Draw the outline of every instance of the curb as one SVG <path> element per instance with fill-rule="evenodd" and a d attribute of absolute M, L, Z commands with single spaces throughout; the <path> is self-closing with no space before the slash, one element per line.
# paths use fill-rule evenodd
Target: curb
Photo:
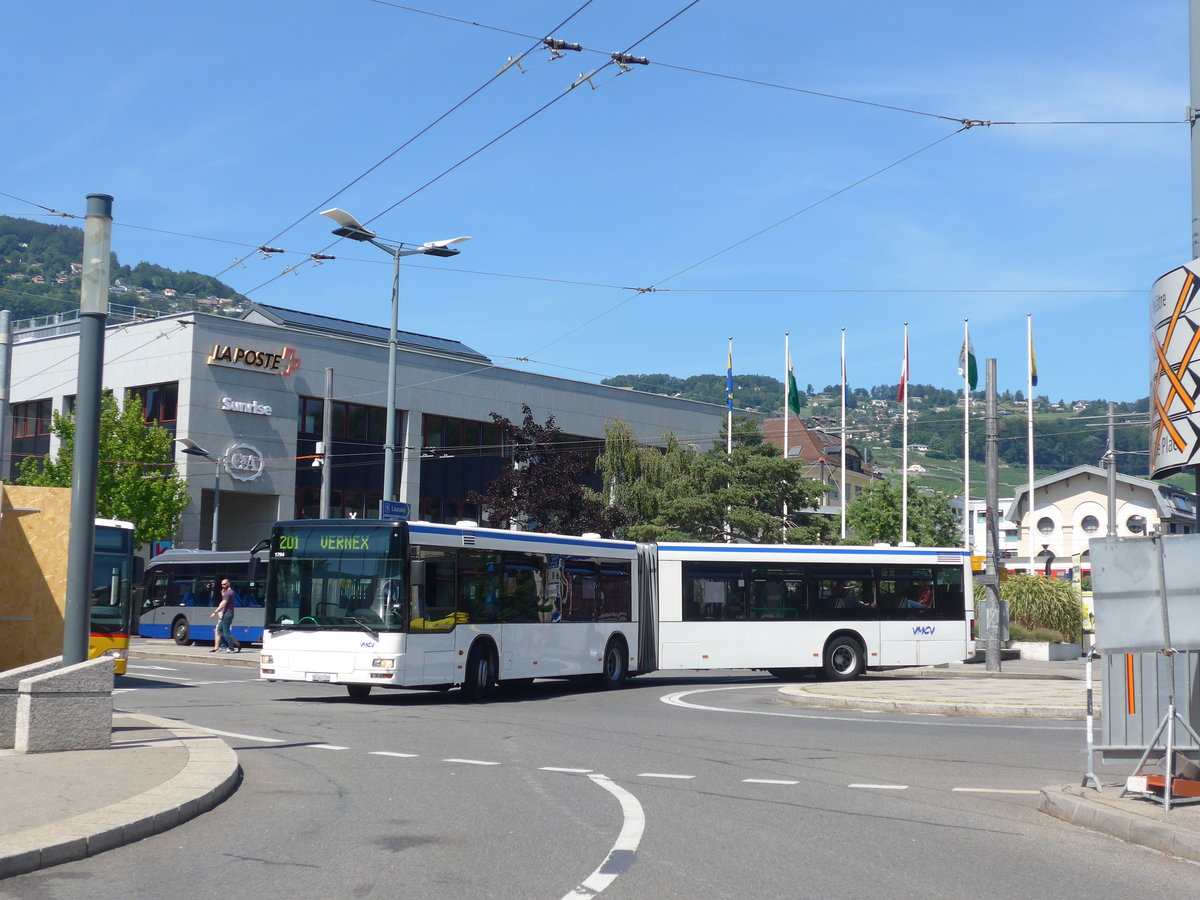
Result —
<path fill-rule="evenodd" d="M 1124 841 L 1141 845 L 1179 859 L 1200 862 L 1200 834 L 1176 827 L 1169 823 L 1128 812 L 1106 805 L 1103 795 L 1072 785 L 1061 785 L 1042 789 L 1037 807 L 1039 811 L 1072 824 L 1112 836 Z"/>
<path fill-rule="evenodd" d="M 802 688 L 780 688 L 780 693 L 786 702 L 801 706 L 830 709 L 875 711 L 910 714 L 922 714 L 958 717 L 996 717 L 1083 720 L 1087 713 L 1073 707 L 1016 705 L 997 703 L 981 703 L 886 699 L 875 697 L 852 697 L 825 695 L 810 692 Z"/>
<path fill-rule="evenodd" d="M 211 659 L 207 654 L 202 656 L 151 650 L 130 649 L 128 653 L 128 659 L 149 659 L 179 663 L 183 662 L 191 664 L 228 666 L 251 668 L 257 670 L 259 666 L 258 650 L 240 654 L 213 654 Z"/>
<path fill-rule="evenodd" d="M 0 879 L 80 859 L 166 831 L 213 808 L 232 794 L 239 784 L 241 773 L 236 753 L 219 738 L 183 723 L 141 714 L 122 714 L 171 733 L 185 746 L 189 756 L 183 768 L 173 777 L 160 785 L 128 799 L 52 824 L 24 830 L 0 838 Z"/>

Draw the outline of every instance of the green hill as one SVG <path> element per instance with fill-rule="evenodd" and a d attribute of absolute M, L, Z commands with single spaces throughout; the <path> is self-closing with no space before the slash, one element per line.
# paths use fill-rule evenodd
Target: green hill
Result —
<path fill-rule="evenodd" d="M 11 310 L 14 321 L 59 313 L 79 308 L 83 229 L 68 225 L 52 225 L 25 219 L 0 216 L 0 308 Z M 110 302 L 168 312 L 187 311 L 200 307 L 219 312 L 232 312 L 246 299 L 218 280 L 193 272 L 177 272 L 144 261 L 134 266 L 121 265 L 114 252 L 111 259 L 111 279 Z"/>
<path fill-rule="evenodd" d="M 909 465 L 916 463 L 926 470 L 918 476 L 920 484 L 953 493 L 962 493 L 963 413 L 959 403 L 962 391 L 917 384 L 909 384 Z M 1034 398 L 1035 467 L 1038 478 L 1082 464 L 1098 465 L 1107 445 L 1107 401 L 1097 400 L 1052 403 L 1045 395 Z M 847 430 L 851 441 L 878 470 L 898 472 L 901 464 L 903 427 L 900 405 L 895 402 L 897 384 L 854 389 L 847 413 Z M 1027 483 L 1027 406 L 1024 394 L 1005 391 L 998 399 L 998 452 L 1002 489 Z M 616 376 L 601 383 L 683 398 L 724 404 L 726 375 L 700 375 L 687 378 L 655 374 Z M 1148 397 L 1133 403 L 1116 403 L 1118 470 L 1129 475 L 1147 477 L 1148 405 Z M 768 418 L 783 415 L 784 391 L 782 382 L 772 377 L 735 375 L 735 405 Z M 810 384 L 801 389 L 801 416 L 808 425 L 836 434 L 841 428 L 840 388 L 830 384 L 819 390 Z M 985 457 L 983 392 L 975 392 L 973 399 L 970 444 L 973 490 L 982 493 Z M 1188 490 L 1195 489 L 1191 476 L 1176 476 L 1171 480 Z"/>

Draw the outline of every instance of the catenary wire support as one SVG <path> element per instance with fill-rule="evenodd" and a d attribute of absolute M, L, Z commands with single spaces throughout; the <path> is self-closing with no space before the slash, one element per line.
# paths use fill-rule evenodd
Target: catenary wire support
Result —
<path fill-rule="evenodd" d="M 560 51 L 567 50 L 574 52 L 581 52 L 583 48 L 579 43 L 573 43 L 551 38 L 544 38 L 542 43 L 551 54 L 554 59 L 563 58 L 564 54 Z"/>

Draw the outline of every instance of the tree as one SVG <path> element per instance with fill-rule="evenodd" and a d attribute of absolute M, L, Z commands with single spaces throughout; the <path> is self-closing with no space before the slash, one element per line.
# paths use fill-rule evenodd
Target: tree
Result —
<path fill-rule="evenodd" d="M 491 483 L 485 493 L 470 492 L 468 500 L 479 503 L 487 510 L 489 523 L 496 527 L 503 527 L 518 521 L 527 530 L 565 534 L 594 532 L 610 538 L 625 519 L 620 512 L 604 503 L 597 494 L 580 482 L 591 470 L 587 455 L 568 447 L 570 440 L 555 423 L 553 414 L 542 425 L 535 422 L 529 405 L 522 405 L 523 422 L 519 427 L 497 413 L 490 414 L 505 444 L 513 448 L 513 467 L 505 471 Z"/>
<path fill-rule="evenodd" d="M 867 544 L 879 542 L 898 544 L 902 536 L 902 487 L 895 482 L 880 482 L 869 485 L 849 504 L 846 515 L 848 527 L 853 530 L 856 543 Z M 908 510 L 908 539 L 919 546 L 950 547 L 960 545 L 962 538 L 961 527 L 948 498 L 943 494 L 914 491 L 910 484 Z"/>
<path fill-rule="evenodd" d="M 682 540 L 716 542 L 727 539 L 760 543 L 782 542 L 785 528 L 790 542 L 816 542 L 823 534 L 817 517 L 803 514 L 802 510 L 815 508 L 821 492 L 818 483 L 800 477 L 795 463 L 783 460 L 778 448 L 760 441 L 738 446 L 727 456 L 723 446 L 704 453 L 687 448 L 672 435 L 665 435 L 663 448 L 639 446 L 628 426 L 616 421 L 606 429 L 605 451 L 599 462 L 606 496 L 628 519 L 621 535 L 634 540 Z M 782 515 L 785 503 L 789 514 Z"/>
<path fill-rule="evenodd" d="M 146 425 L 139 397 L 127 394 L 123 410 L 119 409 L 115 397 L 107 391 L 101 397 L 97 511 L 100 517 L 132 521 L 135 526 L 134 538 L 137 546 L 172 535 L 177 531 L 180 518 L 190 503 L 187 483 L 174 470 L 172 436 L 157 424 Z M 71 487 L 72 479 L 75 419 L 73 414 L 63 415 L 55 412 L 50 431 L 60 439 L 58 455 L 53 458 L 27 458 L 20 464 L 18 481 L 22 484 L 38 486 Z"/>

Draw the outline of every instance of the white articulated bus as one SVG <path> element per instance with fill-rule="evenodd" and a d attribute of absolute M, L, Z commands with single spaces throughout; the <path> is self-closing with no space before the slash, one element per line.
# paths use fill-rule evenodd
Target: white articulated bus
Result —
<path fill-rule="evenodd" d="M 354 519 L 277 522 L 271 538 L 261 668 L 264 680 L 343 684 L 356 699 L 367 696 L 373 686 L 444 689 L 458 684 L 469 698 L 483 697 L 498 683 L 545 677 L 586 677 L 603 687 L 618 687 L 628 675 L 659 670 L 760 668 L 786 679 L 817 670 L 834 679 L 856 678 L 865 668 L 937 664 L 971 657 L 970 558 L 961 550 L 760 545 L 657 544 L 487 529 L 468 522 L 455 525 Z"/>
<path fill-rule="evenodd" d="M 658 668 L 663 670 L 748 668 L 768 670 L 782 678 L 796 677 L 818 669 L 829 679 L 855 678 L 866 668 L 932 665 L 965 660 L 973 655 L 970 557 L 964 550 L 922 548 L 663 543 L 658 545 Z"/>

